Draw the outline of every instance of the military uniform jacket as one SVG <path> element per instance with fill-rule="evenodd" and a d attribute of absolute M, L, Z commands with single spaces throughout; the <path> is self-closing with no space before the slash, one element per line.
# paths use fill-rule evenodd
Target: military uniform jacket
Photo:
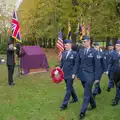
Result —
<path fill-rule="evenodd" d="M 90 48 L 87 54 L 85 56 L 84 51 L 86 49 L 80 49 L 77 55 L 75 63 L 74 72 L 73 72 L 74 74 L 78 73 L 78 78 L 80 78 L 82 82 L 83 81 L 91 81 L 98 80 L 99 68 L 98 70 L 97 63 L 98 59 L 96 59 L 97 51 L 95 49 L 91 48 Z"/>
<path fill-rule="evenodd" d="M 67 57 L 67 51 L 65 51 L 62 53 L 62 57 L 60 65 L 60 68 L 62 68 L 64 73 L 64 79 L 72 79 L 73 70 L 74 64 L 75 66 L 75 63 L 76 53 L 77 55 L 76 51 L 71 50 L 69 54 L 68 55 Z"/>
<path fill-rule="evenodd" d="M 109 67 L 111 58 L 113 53 L 116 52 L 114 50 L 110 51 L 108 50 L 104 52 L 104 53 L 106 57 L 106 66 Z"/>
<path fill-rule="evenodd" d="M 96 53 L 96 60 L 97 58 L 96 62 L 96 66 L 99 70 L 99 74 L 100 72 L 99 77 L 101 77 L 101 73 L 108 71 L 107 70 L 106 60 L 106 56 L 103 54 L 105 53 L 98 50 Z"/>
<path fill-rule="evenodd" d="M 116 71 L 120 68 L 120 54 L 118 53 L 116 52 L 118 51 L 114 51 L 113 53 L 112 51 L 111 58 L 109 64 L 108 70 L 111 71 L 115 72 Z"/>

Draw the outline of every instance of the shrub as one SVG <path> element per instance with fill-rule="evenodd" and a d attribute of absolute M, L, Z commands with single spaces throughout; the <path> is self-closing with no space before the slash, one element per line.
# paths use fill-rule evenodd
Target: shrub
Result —
<path fill-rule="evenodd" d="M 0 54 L 6 54 L 7 44 L 8 43 L 1 43 L 0 46 Z"/>

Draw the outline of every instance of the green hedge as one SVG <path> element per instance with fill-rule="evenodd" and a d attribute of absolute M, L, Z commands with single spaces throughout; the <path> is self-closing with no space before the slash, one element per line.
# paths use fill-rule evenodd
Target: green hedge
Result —
<path fill-rule="evenodd" d="M 0 54 L 6 54 L 7 44 L 8 43 L 1 43 L 0 46 Z"/>

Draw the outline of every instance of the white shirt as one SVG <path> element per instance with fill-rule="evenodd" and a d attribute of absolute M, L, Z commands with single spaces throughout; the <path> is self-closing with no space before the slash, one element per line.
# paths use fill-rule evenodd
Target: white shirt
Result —
<path fill-rule="evenodd" d="M 71 49 L 67 51 L 66 60 L 71 51 Z"/>
<path fill-rule="evenodd" d="M 83 54 L 87 54 L 90 48 L 85 48 L 85 53 Z"/>

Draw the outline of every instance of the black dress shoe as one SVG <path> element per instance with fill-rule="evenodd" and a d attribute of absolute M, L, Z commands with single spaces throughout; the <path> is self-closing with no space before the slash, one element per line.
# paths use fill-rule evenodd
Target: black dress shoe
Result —
<path fill-rule="evenodd" d="M 118 98 L 116 101 L 115 99 L 112 103 L 112 106 L 114 106 L 118 105 L 119 101 Z"/>
<path fill-rule="evenodd" d="M 85 113 L 81 113 L 79 116 L 79 120 L 83 120 L 85 117 Z"/>
<path fill-rule="evenodd" d="M 13 83 L 9 84 L 9 86 L 14 86 L 15 84 L 16 83 Z"/>
<path fill-rule="evenodd" d="M 88 109 L 88 111 L 90 111 L 96 108 L 96 106 L 90 106 Z"/>
<path fill-rule="evenodd" d="M 94 92 L 92 95 L 95 100 L 96 95 Z"/>
<path fill-rule="evenodd" d="M 101 94 L 101 90 L 99 90 L 98 94 Z"/>
<path fill-rule="evenodd" d="M 78 102 L 78 100 L 72 100 L 68 103 L 74 103 Z"/>
<path fill-rule="evenodd" d="M 67 106 L 66 105 L 62 105 L 60 108 L 60 110 L 66 110 L 67 108 Z"/>
<path fill-rule="evenodd" d="M 107 88 L 107 91 L 110 92 L 111 90 L 111 88 Z"/>

